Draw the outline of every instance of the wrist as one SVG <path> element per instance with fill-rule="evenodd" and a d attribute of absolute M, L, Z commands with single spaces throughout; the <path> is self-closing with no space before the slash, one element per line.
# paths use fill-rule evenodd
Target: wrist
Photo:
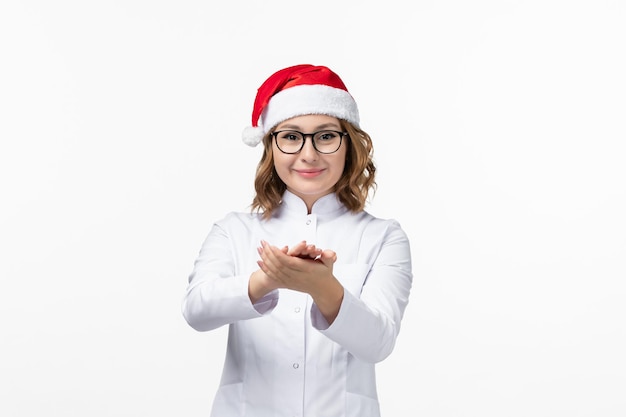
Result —
<path fill-rule="evenodd" d="M 267 294 L 275 289 L 268 284 L 267 275 L 263 271 L 259 269 L 250 275 L 248 283 L 248 294 L 252 304 L 256 303 L 260 299 Z"/>
<path fill-rule="evenodd" d="M 315 294 L 311 294 L 312 298 L 321 314 L 322 314 L 329 324 L 331 324 L 339 313 L 340 307 L 343 300 L 344 292 L 344 288 L 338 280 L 334 276 L 327 284 L 320 288 Z"/>

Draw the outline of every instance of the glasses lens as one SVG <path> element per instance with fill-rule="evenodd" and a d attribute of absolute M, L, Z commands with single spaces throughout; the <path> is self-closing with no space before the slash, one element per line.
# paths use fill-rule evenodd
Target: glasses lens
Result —
<path fill-rule="evenodd" d="M 292 131 L 282 131 L 277 133 L 276 137 L 276 141 L 278 148 L 282 151 L 286 153 L 296 153 L 301 149 L 304 138 L 300 132 Z"/>
<path fill-rule="evenodd" d="M 341 143 L 341 133 L 334 131 L 321 131 L 315 133 L 313 137 L 315 147 L 319 152 L 324 153 L 332 153 L 338 150 Z"/>

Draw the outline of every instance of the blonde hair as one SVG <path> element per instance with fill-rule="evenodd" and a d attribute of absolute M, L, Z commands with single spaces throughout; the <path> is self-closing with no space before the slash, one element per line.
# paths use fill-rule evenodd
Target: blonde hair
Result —
<path fill-rule="evenodd" d="M 339 119 L 341 128 L 348 133 L 348 140 L 344 141 L 347 148 L 345 165 L 343 174 L 335 186 L 335 192 L 339 200 L 351 211 L 356 213 L 363 210 L 367 201 L 370 191 L 375 192 L 376 186 L 375 177 L 376 169 L 373 159 L 373 144 L 369 135 L 349 122 Z M 256 194 L 251 205 L 252 211 L 262 212 L 264 219 L 269 219 L 281 202 L 283 194 L 287 187 L 275 171 L 273 157 L 272 136 L 270 131 L 263 138 L 264 152 L 257 166 L 256 175 L 254 183 Z"/>

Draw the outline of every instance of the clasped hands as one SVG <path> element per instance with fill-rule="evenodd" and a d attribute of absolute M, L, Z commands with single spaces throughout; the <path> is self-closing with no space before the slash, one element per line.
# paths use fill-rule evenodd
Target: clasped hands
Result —
<path fill-rule="evenodd" d="M 325 250 L 303 241 L 290 248 L 286 246 L 279 248 L 262 240 L 257 250 L 261 259 L 256 262 L 260 269 L 251 274 L 248 289 L 250 300 L 254 303 L 268 293 L 276 289 L 283 288 L 307 293 L 311 296 L 328 323 L 332 323 L 338 313 L 343 297 L 344 292 L 343 287 L 333 274 L 333 266 L 337 259 L 336 253 L 331 250 Z"/>
<path fill-rule="evenodd" d="M 306 242 L 302 241 L 290 248 L 286 246 L 279 248 L 261 240 L 261 244 L 257 249 L 260 259 L 256 262 L 267 277 L 266 286 L 272 289 L 285 288 L 313 294 L 322 281 L 333 278 L 333 265 L 337 258 L 336 253 L 331 250 L 324 250 Z"/>

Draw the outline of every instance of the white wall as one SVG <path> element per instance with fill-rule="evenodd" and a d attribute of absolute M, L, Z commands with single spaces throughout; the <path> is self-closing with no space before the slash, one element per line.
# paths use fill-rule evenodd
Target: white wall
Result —
<path fill-rule="evenodd" d="M 379 216 L 397 218 L 410 235 L 414 259 L 415 285 L 394 355 L 379 365 L 379 392 L 385 417 L 626 416 L 626 217 L 626 41 L 626 4 L 619 1 L 325 1 L 304 3 L 283 1 L 210 2 L 202 1 L 6 1 L 0 4 L 0 416 L 207 416 L 222 366 L 226 332 L 196 333 L 181 318 L 180 303 L 195 256 L 213 221 L 232 210 L 245 210 L 251 201 L 253 172 L 261 150 L 243 145 L 239 134 L 248 124 L 256 87 L 274 70 L 297 63 L 325 64 L 339 72 L 360 105 L 363 126 L 375 140 L 379 190 L 368 210 Z"/>

